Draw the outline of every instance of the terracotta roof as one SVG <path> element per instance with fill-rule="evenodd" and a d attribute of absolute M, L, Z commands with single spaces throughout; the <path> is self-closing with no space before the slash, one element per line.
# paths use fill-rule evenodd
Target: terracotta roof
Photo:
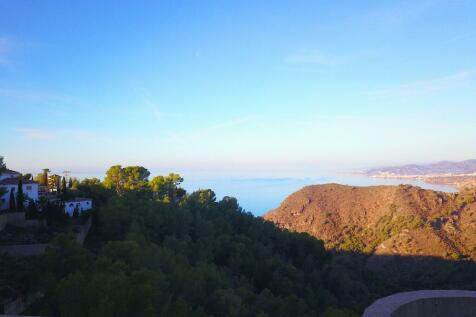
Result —
<path fill-rule="evenodd" d="M 9 178 L 0 181 L 0 185 L 17 185 L 19 180 L 18 178 Z M 38 184 L 37 182 L 30 180 L 23 180 L 23 185 L 32 184 Z"/>

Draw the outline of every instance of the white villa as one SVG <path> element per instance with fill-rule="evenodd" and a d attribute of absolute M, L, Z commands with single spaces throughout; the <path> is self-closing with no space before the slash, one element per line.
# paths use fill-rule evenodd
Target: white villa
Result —
<path fill-rule="evenodd" d="M 92 199 L 88 198 L 74 198 L 76 199 L 65 201 L 64 204 L 64 209 L 66 213 L 70 216 L 72 216 L 74 212 L 75 209 L 77 209 L 79 213 L 83 213 L 82 212 L 87 210 L 92 209 L 93 204 Z"/>
<path fill-rule="evenodd" d="M 18 189 L 18 178 L 22 175 L 15 171 L 10 170 L 6 170 L 0 174 L 0 188 L 4 189 L 5 193 L 0 199 L 0 210 L 4 210 L 9 209 L 10 205 L 10 194 L 13 189 L 16 198 L 16 193 Z M 25 203 L 30 199 L 38 202 L 39 197 L 38 193 L 39 189 L 39 186 L 37 182 L 29 180 L 22 180 L 23 184 L 22 188 L 25 196 Z"/>
<path fill-rule="evenodd" d="M 18 172 L 9 170 L 0 173 L 0 188 L 4 190 L 5 193 L 0 198 L 0 211 L 7 210 L 10 208 L 10 201 L 11 191 L 13 191 L 15 199 L 17 194 L 18 188 L 19 178 L 22 175 Z M 84 211 L 92 209 L 93 205 L 93 202 L 91 198 L 74 198 L 64 202 L 64 211 L 70 216 L 72 216 L 76 208 L 80 214 Z M 22 180 L 23 186 L 22 186 L 25 197 L 25 204 L 27 204 L 29 200 L 38 201 L 40 196 L 45 194 L 44 192 L 40 193 L 39 192 L 41 188 L 37 182 L 30 180 Z M 55 196 L 54 197 L 48 196 L 44 196 L 51 202 L 58 202 L 61 200 Z"/>

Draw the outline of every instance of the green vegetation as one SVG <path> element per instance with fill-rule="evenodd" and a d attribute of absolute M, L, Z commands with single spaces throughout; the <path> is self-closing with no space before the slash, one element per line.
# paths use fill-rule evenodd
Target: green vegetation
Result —
<path fill-rule="evenodd" d="M 42 243 L 46 243 L 50 240 L 55 236 L 56 232 L 55 232 L 44 227 L 28 227 L 24 228 L 8 226 L 1 232 L 0 239 L 0 245 L 30 244 Z"/>
<path fill-rule="evenodd" d="M 25 196 L 23 192 L 23 184 L 21 176 L 18 181 L 16 200 L 17 204 L 17 211 L 23 211 L 24 209 Z"/>
<path fill-rule="evenodd" d="M 148 177 L 151 173 L 143 167 L 139 166 L 130 166 L 123 168 L 119 165 L 110 167 L 106 174 L 104 181 L 104 186 L 109 189 L 115 189 L 118 195 L 122 195 L 125 190 L 142 190 L 148 188 Z"/>
<path fill-rule="evenodd" d="M 179 185 L 183 180 L 178 174 L 172 174 L 147 181 L 148 172 L 140 167 L 124 168 L 116 166 L 109 170 L 106 184 L 79 185 L 78 190 L 92 194 L 100 204 L 95 232 L 88 242 L 89 249 L 81 248 L 64 237 L 56 239 L 42 261 L 41 269 L 48 284 L 41 305 L 36 305 L 36 313 L 67 316 L 288 316 L 292 314 L 314 316 L 338 301 L 321 283 L 320 269 L 330 260 L 330 254 L 325 251 L 322 242 L 306 234 L 296 234 L 277 229 L 272 224 L 243 211 L 234 198 L 226 197 L 218 202 L 212 190 L 202 190 L 186 195 Z"/>
<path fill-rule="evenodd" d="M 62 194 L 66 194 L 67 190 L 67 185 L 65 177 L 63 175 L 61 182 L 61 192 Z"/>
<path fill-rule="evenodd" d="M 83 180 L 75 190 L 68 190 L 68 194 L 93 198 L 97 209 L 92 212 L 93 227 L 83 248 L 66 234 L 55 234 L 46 253 L 39 257 L 27 260 L 0 257 L 0 281 L 2 285 L 23 294 L 43 294 L 24 314 L 51 316 L 263 316 L 295 316 L 356 317 L 376 298 L 395 292 L 417 288 L 453 288 L 470 289 L 476 287 L 474 280 L 475 268 L 465 261 L 441 263 L 434 269 L 423 268 L 419 273 L 409 273 L 400 267 L 385 273 L 372 273 L 366 267 L 367 256 L 361 252 L 366 238 L 380 239 L 397 233 L 406 228 L 421 226 L 421 220 L 414 217 L 381 218 L 377 231 L 360 231 L 354 238 L 342 243 L 341 248 L 353 252 L 325 251 L 322 241 L 303 233 L 293 233 L 277 228 L 273 224 L 242 210 L 235 198 L 227 197 L 217 201 L 215 193 L 209 189 L 188 193 L 179 186 L 183 180 L 177 173 L 156 177 L 149 181 L 149 173 L 144 167 L 122 167 L 118 165 L 110 168 L 103 183 L 96 179 Z M 65 228 L 65 218 L 55 205 L 46 205 L 44 216 L 50 228 Z"/>
<path fill-rule="evenodd" d="M 407 215 L 403 216 L 401 215 L 394 217 L 393 215 L 396 211 L 397 206 L 392 204 L 390 207 L 391 214 L 383 216 L 378 222 L 375 229 L 368 228 L 360 231 L 354 228 L 344 236 L 341 242 L 338 246 L 338 248 L 345 251 L 360 252 L 366 254 L 372 253 L 379 244 L 393 236 L 400 234 L 405 229 L 416 229 L 422 227 L 424 223 L 423 219 L 416 215 Z"/>
<path fill-rule="evenodd" d="M 0 173 L 5 171 L 6 169 L 6 165 L 4 161 L 4 157 L 2 156 L 0 156 Z"/>
<path fill-rule="evenodd" d="M 9 203 L 9 210 L 12 211 L 16 211 L 16 202 L 15 197 L 14 188 L 11 188 L 10 192 Z"/>
<path fill-rule="evenodd" d="M 183 182 L 183 178 L 177 174 L 171 173 L 167 176 L 157 176 L 152 179 L 149 184 L 151 189 L 153 192 L 155 197 L 159 200 L 167 202 L 174 202 L 178 199 L 181 199 L 185 193 L 183 190 L 179 190 L 179 185 Z"/>
<path fill-rule="evenodd" d="M 2 156 L 0 156 L 0 173 L 4 172 L 7 169 L 6 165 L 4 161 L 4 157 Z M 0 197 L 2 197 L 6 192 L 3 188 L 0 188 Z"/>

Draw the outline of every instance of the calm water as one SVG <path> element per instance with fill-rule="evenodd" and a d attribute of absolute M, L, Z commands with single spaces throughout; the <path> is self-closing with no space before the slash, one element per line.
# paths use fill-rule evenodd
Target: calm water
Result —
<path fill-rule="evenodd" d="M 451 186 L 428 184 L 417 180 L 399 179 L 376 179 L 358 175 L 338 175 L 318 178 L 273 178 L 241 179 L 197 179 L 185 180 L 183 187 L 188 191 L 192 191 L 202 188 L 212 188 L 220 200 L 223 196 L 232 196 L 237 198 L 240 205 L 247 211 L 249 211 L 258 216 L 263 214 L 272 209 L 276 208 L 287 196 L 305 186 L 315 184 L 336 183 L 357 186 L 412 184 L 423 188 L 449 192 L 454 192 L 457 190 Z"/>

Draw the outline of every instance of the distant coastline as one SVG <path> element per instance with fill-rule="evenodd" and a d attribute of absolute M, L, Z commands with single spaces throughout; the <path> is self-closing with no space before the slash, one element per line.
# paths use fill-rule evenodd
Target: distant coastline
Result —
<path fill-rule="evenodd" d="M 399 166 L 387 167 L 371 169 L 363 172 L 363 174 L 372 178 L 389 179 L 408 179 L 419 180 L 429 184 L 448 185 L 453 186 L 459 190 L 476 187 L 476 160 L 465 160 L 467 161 L 455 162 L 446 161 L 428 164 L 417 165 L 415 164 Z"/>

